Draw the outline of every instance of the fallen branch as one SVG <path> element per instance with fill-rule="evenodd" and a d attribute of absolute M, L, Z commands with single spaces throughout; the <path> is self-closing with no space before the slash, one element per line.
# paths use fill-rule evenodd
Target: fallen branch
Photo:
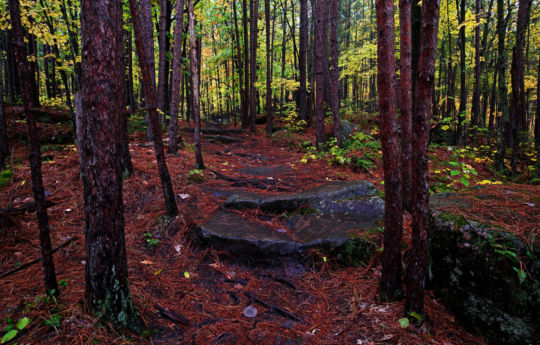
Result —
<path fill-rule="evenodd" d="M 185 325 L 189 325 L 189 320 L 182 316 L 178 314 L 173 312 L 168 309 L 157 304 L 154 304 L 154 307 L 166 318 L 176 323 L 179 323 Z"/>
<path fill-rule="evenodd" d="M 41 261 L 43 257 L 40 257 L 24 264 L 23 264 L 12 270 L 1 274 L 0 279 L 4 278 L 20 271 L 28 267 Z M 54 249 L 52 251 L 53 254 L 59 250 L 60 249 L 65 247 L 77 239 L 77 237 L 72 237 Z"/>
<path fill-rule="evenodd" d="M 303 320 L 295 315 L 279 307 L 266 302 L 255 295 L 245 291 L 245 295 L 253 301 L 269 309 L 271 313 L 284 317 L 296 322 L 303 322 Z"/>
<path fill-rule="evenodd" d="M 31 202 L 25 204 L 20 207 L 14 207 L 12 206 L 5 208 L 0 209 L 0 217 L 19 215 L 24 214 L 28 212 L 34 212 L 36 208 L 36 204 L 35 202 Z M 48 208 L 53 206 L 57 204 L 47 200 L 45 202 L 45 207 Z"/>

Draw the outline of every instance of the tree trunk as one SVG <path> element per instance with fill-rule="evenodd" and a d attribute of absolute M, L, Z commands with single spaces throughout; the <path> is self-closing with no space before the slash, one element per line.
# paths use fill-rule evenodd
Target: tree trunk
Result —
<path fill-rule="evenodd" d="M 412 192 L 413 194 L 412 235 L 411 250 L 408 258 L 406 284 L 407 297 L 404 310 L 409 313 L 414 311 L 422 315 L 424 311 L 424 297 L 425 277 L 427 262 L 427 251 L 429 220 L 429 196 L 428 165 L 430 118 L 431 103 L 432 99 L 431 94 L 433 89 L 436 55 L 440 0 L 422 0 L 422 17 L 420 53 L 415 97 L 417 101 L 414 106 L 413 115 L 413 166 Z"/>
<path fill-rule="evenodd" d="M 258 0 L 250 0 L 250 54 L 251 58 L 250 63 L 250 114 L 249 112 L 250 127 L 251 131 L 255 132 L 256 106 L 256 89 L 255 85 L 256 81 L 257 53 L 257 49 L 258 15 Z"/>
<path fill-rule="evenodd" d="M 244 55 L 244 71 L 245 75 L 244 80 L 244 107 L 242 110 L 242 128 L 247 128 L 249 125 L 249 115 L 248 104 L 250 96 L 251 90 L 250 92 L 249 59 L 249 49 L 248 26 L 248 21 L 247 0 L 242 0 L 242 5 L 243 15 L 242 19 L 243 25 Z"/>
<path fill-rule="evenodd" d="M 149 76 L 150 87 L 155 95 L 156 90 L 155 79 L 155 69 L 154 46 L 153 32 L 152 13 L 152 9 L 151 0 L 140 0 L 140 19 L 141 25 L 140 30 L 142 31 L 141 36 L 143 40 L 145 54 L 147 61 L 139 62 L 139 64 L 143 63 L 150 67 Z M 147 129 L 147 135 L 148 141 L 154 141 L 152 134 L 152 120 L 147 102 L 148 94 L 147 96 L 144 86 L 143 88 L 143 92 L 145 99 Z"/>
<path fill-rule="evenodd" d="M 325 106 L 324 102 L 325 98 L 325 64 L 324 59 L 328 57 L 326 53 L 327 45 L 327 32 L 324 28 L 328 27 L 323 23 L 327 20 L 328 16 L 326 12 L 326 5 L 324 1 L 318 0 L 316 3 L 316 9 L 314 14 L 315 18 L 314 39 L 314 49 L 315 53 L 314 70 L 316 85 L 316 103 L 315 107 L 316 119 L 316 145 L 318 149 L 321 149 L 321 145 L 325 143 L 324 123 L 325 113 Z"/>
<path fill-rule="evenodd" d="M 168 19 L 167 16 L 168 14 L 169 0 L 160 0 L 160 9 L 159 32 L 159 51 L 158 74 L 158 86 L 157 90 L 158 108 L 161 112 L 163 119 L 165 119 L 165 114 L 167 110 L 165 106 L 166 94 L 165 90 L 168 77 L 167 65 L 168 43 L 167 45 L 169 31 L 167 29 L 169 28 L 167 24 Z"/>
<path fill-rule="evenodd" d="M 195 154 L 196 158 L 196 168 L 201 169 L 205 169 L 202 156 L 200 138 L 200 107 L 199 84 L 199 60 L 197 52 L 197 47 L 195 33 L 195 24 L 193 0 L 188 0 L 189 24 L 189 38 L 190 46 L 191 68 L 192 89 L 193 101 L 193 117 L 195 130 L 194 131 Z"/>
<path fill-rule="evenodd" d="M 42 178 L 40 149 L 36 119 L 31 111 L 32 105 L 30 75 L 28 65 L 20 14 L 20 5 L 19 0 L 8 0 L 13 36 L 12 44 L 17 63 L 19 74 L 21 78 L 23 103 L 27 126 L 27 131 L 30 151 L 29 156 L 33 194 L 36 205 L 36 214 L 38 223 L 40 246 L 42 258 L 42 267 L 44 274 L 45 287 L 48 294 L 58 294 L 58 290 L 53 259 L 49 230 L 47 208 L 45 204 L 45 193 Z"/>
<path fill-rule="evenodd" d="M 138 326 L 137 311 L 131 300 L 129 288 L 124 228 L 121 167 L 118 161 L 121 151 L 120 142 L 121 124 L 118 118 L 125 109 L 118 95 L 124 94 L 123 46 L 122 5 L 120 1 L 100 0 L 82 0 L 81 7 L 82 50 L 83 81 L 82 90 L 82 115 L 81 171 L 84 186 L 86 271 L 85 297 L 93 314 L 120 326 L 134 329 Z"/>
<path fill-rule="evenodd" d="M 307 106 L 307 96 L 306 73 L 306 62 L 308 42 L 308 21 L 307 0 L 300 0 L 300 21 L 299 44 L 299 74 L 300 78 L 299 99 L 299 115 L 301 120 L 308 122 Z"/>
<path fill-rule="evenodd" d="M 507 90 L 505 79 L 506 70 L 505 47 L 506 22 L 504 16 L 504 0 L 497 0 L 497 25 L 498 47 L 497 63 L 498 85 L 499 109 L 501 116 L 501 137 L 498 150 L 495 159 L 495 170 L 504 170 L 504 160 L 507 144 L 508 146 L 508 135 L 510 122 L 508 105 Z"/>
<path fill-rule="evenodd" d="M 527 111 L 526 96 L 524 81 L 525 66 L 524 61 L 524 51 L 525 35 L 528 24 L 529 10 L 532 0 L 519 0 L 519 4 L 517 20 L 516 41 L 511 68 L 511 80 L 512 90 L 510 116 L 510 127 L 513 145 L 512 150 L 511 168 L 513 172 L 517 172 L 517 162 L 519 151 L 521 132 L 527 130 L 527 122 L 526 115 Z"/>
<path fill-rule="evenodd" d="M 339 88 L 339 72 L 338 59 L 339 55 L 338 44 L 338 26 L 339 4 L 339 0 L 332 0 L 330 3 L 330 16 L 331 20 L 330 27 L 330 39 L 331 61 L 329 90 L 330 94 L 330 105 L 333 115 L 333 132 L 339 147 L 343 147 L 343 143 L 341 133 L 341 126 L 339 112 L 340 107 Z"/>
<path fill-rule="evenodd" d="M 458 112 L 458 116 L 456 136 L 458 145 L 462 145 L 464 138 L 464 126 L 466 118 L 467 102 L 466 73 L 466 52 L 465 29 L 465 25 L 461 25 L 465 22 L 465 10 L 466 0 L 461 0 L 460 5 L 460 13 L 458 16 L 458 22 L 461 26 L 459 32 L 459 37 L 458 39 L 460 51 L 460 102 Z"/>
<path fill-rule="evenodd" d="M 182 46 L 182 40 L 184 24 L 183 16 L 184 6 L 184 0 L 176 0 L 176 21 L 174 29 L 173 67 L 173 74 L 171 86 L 172 91 L 169 130 L 169 139 L 168 152 L 175 155 L 177 154 L 178 146 L 178 142 L 177 138 L 178 134 L 178 116 L 180 96 L 180 87 L 183 82 Z"/>
<path fill-rule="evenodd" d="M 233 14 L 235 31 L 236 41 L 236 53 L 237 57 L 236 64 L 238 72 L 239 78 L 239 94 L 241 113 L 243 114 L 244 110 L 246 107 L 245 101 L 246 99 L 245 95 L 245 91 L 243 82 L 244 78 L 241 49 L 240 42 L 241 38 L 240 37 L 238 25 L 238 19 L 236 5 L 236 0 L 233 0 Z M 235 125 L 236 123 L 236 116 L 235 117 Z M 234 114 L 236 115 L 236 110 Z"/>
<path fill-rule="evenodd" d="M 273 123 L 272 104 L 272 89 L 271 84 L 272 80 L 271 63 L 271 32 L 270 9 L 270 0 L 265 0 L 265 9 L 266 31 L 266 60 L 267 64 L 266 73 L 266 106 L 267 126 L 266 130 L 269 135 L 272 134 Z"/>
<path fill-rule="evenodd" d="M 6 157 L 9 155 L 9 149 L 7 131 L 7 124 L 6 120 L 4 100 L 3 87 L 2 61 L 0 59 L 0 171 L 4 171 L 6 167 L 5 162 Z"/>
<path fill-rule="evenodd" d="M 154 137 L 154 147 L 159 174 L 162 186 L 167 215 L 172 218 L 176 217 L 178 211 L 173 191 L 172 184 L 165 158 L 159 120 L 159 115 L 157 111 L 157 101 L 155 93 L 155 83 L 152 79 L 152 71 L 154 71 L 153 59 L 148 58 L 146 47 L 150 44 L 144 40 L 142 25 L 136 0 L 129 0 L 129 4 L 135 36 L 135 40 L 143 81 L 143 85 L 147 110 L 149 116 L 151 121 L 150 132 L 153 139 Z"/>
<path fill-rule="evenodd" d="M 475 80 L 473 97 L 472 104 L 472 119 L 471 123 L 473 128 L 473 134 L 476 134 L 476 127 L 478 126 L 480 117 L 480 56 L 481 52 L 480 47 L 480 22 L 481 0 L 475 0 L 475 14 L 476 18 L 475 37 L 475 67 L 474 71 L 475 75 Z"/>
<path fill-rule="evenodd" d="M 411 27 L 411 0 L 400 0 L 399 5 L 400 35 L 400 96 L 399 100 L 400 104 L 401 126 L 401 152 L 402 174 L 403 206 L 405 210 L 412 212 L 412 192 L 411 188 L 412 178 L 412 148 L 411 144 L 412 136 L 412 73 L 411 69 L 412 59 L 412 45 L 411 40 L 412 34 Z"/>
<path fill-rule="evenodd" d="M 400 153 L 397 134 L 394 82 L 395 69 L 394 64 L 394 5 L 392 0 L 377 0 L 376 4 L 377 20 L 377 76 L 379 96 L 379 109 L 381 124 L 381 138 L 382 142 L 385 196 L 384 245 L 382 260 L 381 297 L 387 300 L 393 300 L 401 295 L 401 246 L 403 210 L 400 168 Z"/>
<path fill-rule="evenodd" d="M 537 177 L 540 177 L 540 53 L 539 56 L 538 76 L 537 81 L 537 104 L 535 124 L 535 144 L 536 154 L 537 162 L 536 160 L 537 172 Z"/>

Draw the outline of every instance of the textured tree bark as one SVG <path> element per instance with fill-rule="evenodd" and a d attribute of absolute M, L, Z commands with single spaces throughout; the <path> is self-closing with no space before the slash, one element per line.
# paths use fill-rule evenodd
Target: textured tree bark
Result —
<path fill-rule="evenodd" d="M 384 242 L 384 249 L 382 259 L 381 298 L 388 300 L 392 300 L 401 296 L 401 253 L 402 219 L 403 212 L 402 193 L 400 170 L 400 152 L 398 143 L 394 83 L 395 70 L 394 65 L 394 6 L 392 0 L 377 0 L 376 4 L 377 20 L 377 52 L 378 72 L 377 76 L 379 96 L 379 109 L 381 124 L 381 136 L 383 156 L 385 199 Z"/>
<path fill-rule="evenodd" d="M 127 328 L 137 329 L 138 317 L 130 296 L 124 230 L 124 216 L 122 198 L 122 184 L 121 165 L 117 162 L 121 153 L 121 115 L 124 110 L 122 100 L 118 95 L 125 93 L 124 85 L 122 25 L 122 2 L 113 0 L 82 0 L 81 5 L 82 56 L 82 139 L 80 144 L 81 170 L 84 188 L 86 271 L 85 298 L 92 313 L 105 320 Z"/>
<path fill-rule="evenodd" d="M 267 64 L 266 75 L 266 108 L 267 124 L 266 129 L 269 136 L 272 132 L 273 125 L 272 102 L 272 91 L 271 84 L 272 80 L 271 61 L 271 32 L 270 9 L 270 0 L 265 0 L 265 10 L 266 32 L 266 60 Z"/>
<path fill-rule="evenodd" d="M 286 31 L 287 27 L 286 25 L 287 3 L 285 0 L 282 4 L 283 11 L 282 16 L 282 32 L 281 55 L 281 77 L 283 81 L 285 77 L 286 59 L 286 42 L 287 38 Z M 284 101 L 285 93 L 284 86 L 282 83 L 280 93 L 280 116 L 283 117 L 284 105 Z"/>
<path fill-rule="evenodd" d="M 481 52 L 480 47 L 480 22 L 481 0 L 475 0 L 475 20 L 476 24 L 475 31 L 475 66 L 474 70 L 475 78 L 474 90 L 472 104 L 472 116 L 471 123 L 474 128 L 479 124 L 480 114 L 480 56 Z M 474 134 L 477 131 L 474 129 Z"/>
<path fill-rule="evenodd" d="M 3 77 L 2 70 L 3 66 L 0 60 L 0 171 L 5 170 L 6 167 L 5 162 L 6 157 L 9 155 L 9 149 L 7 131 L 7 126 L 5 113 L 5 109 L 3 89 Z"/>
<path fill-rule="evenodd" d="M 315 107 L 316 121 L 316 145 L 319 150 L 325 142 L 324 128 L 325 106 L 324 102 L 325 98 L 325 75 L 324 60 L 327 55 L 325 52 L 327 48 L 327 32 L 324 28 L 328 27 L 324 24 L 328 17 L 326 13 L 326 5 L 324 1 L 320 0 L 316 1 L 314 35 L 314 49 L 315 53 L 314 70 L 316 85 L 316 103 Z"/>
<path fill-rule="evenodd" d="M 412 44 L 411 49 L 411 55 L 412 87 L 412 99 L 413 109 L 416 101 L 415 96 L 416 85 L 416 81 L 418 73 L 418 63 L 420 51 L 420 46 L 421 38 L 420 33 L 421 29 L 422 9 L 420 4 L 420 0 L 411 0 L 411 38 Z"/>
<path fill-rule="evenodd" d="M 167 43 L 168 39 L 167 34 L 168 34 L 167 27 L 167 16 L 168 12 L 169 0 L 160 0 L 160 9 L 159 32 L 159 51 L 158 74 L 158 85 L 157 92 L 158 104 L 158 108 L 161 112 L 164 120 L 166 111 L 165 103 L 166 97 L 165 88 L 166 82 L 168 79 L 168 74 L 166 68 L 166 56 L 168 52 L 168 47 Z"/>
<path fill-rule="evenodd" d="M 460 50 L 460 102 L 458 110 L 457 125 L 456 136 L 458 145 L 462 144 L 464 140 L 464 124 L 466 119 L 467 101 L 466 71 L 466 50 L 465 31 L 465 27 L 463 24 L 459 30 L 458 43 Z M 458 22 L 460 26 L 465 20 L 465 10 L 466 0 L 461 0 L 460 5 L 460 13 L 458 16 Z M 456 7 L 458 1 L 456 0 Z"/>
<path fill-rule="evenodd" d="M 145 47 L 150 44 L 145 41 L 141 24 L 141 17 L 139 14 L 139 9 L 135 0 L 129 0 L 129 4 L 134 30 L 136 47 L 139 58 L 139 63 L 143 80 L 142 85 L 144 90 L 146 107 L 151 120 L 150 127 L 151 134 L 154 139 L 154 147 L 159 174 L 162 186 L 167 215 L 173 218 L 177 216 L 178 212 L 177 206 L 175 200 L 170 176 L 165 158 L 163 144 L 161 137 L 161 131 L 157 109 L 157 104 L 155 84 L 152 79 L 152 71 L 154 71 L 153 59 L 149 59 L 146 55 L 146 51 Z"/>
<path fill-rule="evenodd" d="M 128 98 L 131 115 L 135 112 L 136 106 L 136 102 L 134 94 L 133 75 L 133 69 L 132 46 L 132 32 L 127 30 L 126 29 L 127 39 L 127 46 L 126 53 L 127 57 L 128 73 L 128 80 L 127 84 L 128 90 Z"/>
<path fill-rule="evenodd" d="M 36 205 L 36 214 L 38 223 L 41 254 L 43 259 L 42 266 L 46 291 L 50 294 L 54 293 L 58 295 L 58 287 L 56 278 L 51 245 L 47 209 L 45 203 L 45 196 L 42 178 L 40 148 L 37 130 L 37 125 L 35 117 L 31 110 L 32 106 L 30 74 L 29 72 L 20 13 L 20 5 L 19 0 L 9 0 L 8 4 L 13 34 L 13 49 L 16 57 L 19 74 L 21 78 L 23 103 L 27 126 L 27 131 L 30 151 L 29 156 L 32 185 L 32 189 Z"/>
<path fill-rule="evenodd" d="M 407 264 L 405 312 L 424 313 L 424 298 L 425 276 L 427 261 L 427 248 L 429 221 L 429 192 L 428 169 L 428 152 L 430 123 L 431 97 L 434 79 L 439 18 L 440 0 L 422 0 L 422 18 L 420 54 L 418 65 L 418 75 L 416 87 L 416 103 L 413 110 L 413 159 L 413 177 L 412 181 L 413 207 L 412 239 L 410 252 Z"/>
<path fill-rule="evenodd" d="M 242 61 L 241 46 L 240 40 L 241 40 L 239 31 L 238 22 L 238 18 L 236 6 L 236 1 L 232 1 L 233 7 L 233 18 L 234 22 L 236 43 L 235 42 L 236 48 L 236 53 L 237 57 L 236 62 L 239 78 L 239 90 L 240 110 L 242 115 L 246 106 L 245 101 L 246 99 L 244 93 L 245 93 L 243 81 L 244 77 Z M 235 115 L 234 121 L 236 126 L 236 110 Z"/>
<path fill-rule="evenodd" d="M 497 63 L 498 85 L 499 111 L 501 114 L 501 127 L 499 147 L 495 157 L 495 170 L 503 170 L 505 166 L 504 163 L 506 148 L 509 144 L 507 139 L 509 135 L 510 125 L 506 81 L 505 82 L 506 69 L 505 46 L 506 25 L 506 21 L 504 17 L 504 0 L 497 0 L 497 28 L 498 44 Z"/>
<path fill-rule="evenodd" d="M 307 105 L 306 60 L 307 55 L 308 39 L 308 21 L 307 0 L 300 0 L 300 20 L 299 43 L 299 71 L 300 82 L 299 91 L 299 115 L 302 120 L 308 122 Z"/>
<path fill-rule="evenodd" d="M 184 24 L 183 16 L 184 4 L 184 0 L 176 0 L 176 21 L 174 29 L 173 67 L 173 74 L 171 86 L 172 90 L 170 119 L 168 136 L 169 134 L 169 139 L 168 152 L 172 154 L 176 155 L 178 150 L 178 116 L 180 96 L 180 87 L 183 82 L 182 46 L 182 40 Z"/>
<path fill-rule="evenodd" d="M 188 0 L 189 24 L 189 40 L 190 46 L 191 68 L 192 89 L 193 101 L 193 105 L 194 135 L 196 166 L 199 169 L 205 169 L 202 156 L 200 137 L 200 106 L 199 83 L 199 57 L 197 53 L 197 47 L 195 33 L 195 24 L 193 0 Z"/>
<path fill-rule="evenodd" d="M 511 68 L 511 80 L 512 90 L 510 114 L 510 129 L 513 140 L 511 166 L 512 172 L 517 172 L 517 162 L 519 151 L 519 146 L 521 139 L 520 132 L 527 129 L 527 123 L 526 116 L 527 110 L 526 95 L 524 83 L 524 74 L 525 70 L 524 57 L 524 53 L 525 35 L 528 24 L 529 10 L 532 0 L 519 0 L 516 35 L 516 42 L 513 53 L 513 58 Z"/>
<path fill-rule="evenodd" d="M 250 63 L 250 110 L 249 114 L 250 130 L 254 132 L 256 130 L 255 126 L 256 112 L 256 89 L 255 85 L 256 81 L 256 73 L 257 61 L 256 57 L 257 47 L 258 19 L 258 0 L 250 0 L 250 54 L 251 58 Z"/>
<path fill-rule="evenodd" d="M 340 106 L 339 83 L 339 72 L 338 59 L 339 55 L 338 44 L 338 26 L 339 4 L 339 0 L 332 0 L 330 3 L 330 40 L 331 62 L 329 90 L 330 94 L 330 106 L 333 116 L 333 132 L 339 147 L 343 147 L 343 143 L 341 133 L 341 126 L 339 112 Z"/>
<path fill-rule="evenodd" d="M 140 20 L 141 24 L 140 29 L 142 31 L 143 47 L 145 55 L 148 60 L 143 62 L 145 64 L 151 66 L 149 73 L 150 73 L 150 86 L 154 94 L 156 93 L 155 72 L 154 43 L 153 34 L 152 9 L 151 0 L 140 0 Z M 146 115 L 147 129 L 147 135 L 148 141 L 154 141 L 152 134 L 152 120 L 148 109 L 149 107 L 146 98 L 148 97 L 143 86 L 143 92 L 145 99 L 145 105 L 147 109 Z"/>
<path fill-rule="evenodd" d="M 401 133 L 401 152 L 402 174 L 403 204 L 404 209 L 411 212 L 412 194 L 411 188 L 412 178 L 412 148 L 411 144 L 412 136 L 412 75 L 411 66 L 412 62 L 411 23 L 411 0 L 400 0 L 399 5 L 400 33 L 400 97 Z"/>
<path fill-rule="evenodd" d="M 248 19 L 247 0 L 243 0 L 242 3 L 243 18 L 242 16 L 243 28 L 244 54 L 244 71 L 245 75 L 244 82 L 244 107 L 242 110 L 242 128 L 247 128 L 249 125 L 249 113 L 248 102 L 250 98 L 250 85 L 249 66 L 250 68 L 249 59 L 249 48 L 248 25 Z"/>

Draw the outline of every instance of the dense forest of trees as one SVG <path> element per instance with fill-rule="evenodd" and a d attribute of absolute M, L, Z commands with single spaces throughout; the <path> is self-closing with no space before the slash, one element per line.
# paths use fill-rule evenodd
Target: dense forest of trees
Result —
<path fill-rule="evenodd" d="M 412 246 L 405 269 L 406 311 L 422 313 L 429 219 L 428 142 L 440 135 L 448 145 L 486 147 L 492 156 L 490 164 L 498 175 L 518 176 L 531 168 L 524 161 L 526 152 L 536 149 L 536 180 L 540 174 L 540 7 L 537 0 L 396 0 L 262 0 L 127 0 L 0 0 L 0 169 L 4 170 L 10 153 L 6 131 L 5 106 L 23 105 L 28 129 L 32 182 L 47 291 L 57 293 L 41 170 L 41 160 L 34 109 L 42 106 L 68 109 L 79 148 L 85 207 L 87 266 L 86 297 L 92 311 L 116 323 L 136 329 L 137 313 L 131 302 L 128 284 L 122 199 L 122 182 L 132 171 L 127 131 L 128 117 L 143 116 L 147 124 L 147 138 L 153 145 L 167 215 L 172 219 L 179 214 L 164 150 L 175 155 L 188 143 L 194 145 L 197 169 L 204 169 L 204 150 L 201 146 L 201 121 L 241 124 L 244 129 L 256 132 L 257 121 L 266 121 L 266 131 L 270 136 L 278 119 L 300 130 L 315 127 L 315 146 L 323 151 L 330 134 L 338 147 L 343 147 L 342 119 L 360 123 L 370 118 L 380 125 L 385 179 L 386 213 L 381 293 L 387 300 L 401 297 L 402 273 L 401 243 L 403 211 L 412 213 Z M 178 128 L 178 119 L 193 123 L 193 133 L 183 139 Z M 163 134 L 168 133 L 168 144 L 165 148 Z"/>

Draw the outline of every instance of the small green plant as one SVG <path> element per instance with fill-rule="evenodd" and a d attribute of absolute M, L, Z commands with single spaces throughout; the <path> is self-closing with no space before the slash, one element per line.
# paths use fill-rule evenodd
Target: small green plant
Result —
<path fill-rule="evenodd" d="M 4 334 L 1 339 L 0 344 L 4 344 L 12 340 L 24 329 L 30 324 L 31 320 L 27 317 L 24 317 L 20 319 L 15 323 L 13 319 L 9 318 L 8 318 L 7 322 L 7 326 L 4 330 Z"/>
<path fill-rule="evenodd" d="M 152 235 L 151 233 L 147 232 L 145 233 L 143 233 L 143 239 L 149 249 L 153 250 L 159 243 L 159 240 Z"/>
<path fill-rule="evenodd" d="M 7 185 L 8 185 L 10 181 L 12 176 L 13 176 L 13 172 L 10 170 L 5 170 L 1 172 L 0 173 L 0 188 L 2 188 Z"/>
<path fill-rule="evenodd" d="M 298 114 L 296 110 L 296 106 L 295 102 L 289 102 L 284 105 L 284 111 L 285 117 L 282 119 L 285 123 L 285 128 L 290 131 L 295 132 L 300 132 L 306 127 L 307 123 L 305 120 L 299 119 Z"/>
<path fill-rule="evenodd" d="M 56 329 L 60 328 L 62 319 L 61 315 L 58 312 L 57 314 L 53 314 L 48 317 L 50 318 L 44 319 L 44 324 L 51 327 L 52 328 Z"/>
<path fill-rule="evenodd" d="M 199 183 L 203 181 L 204 179 L 204 175 L 202 170 L 198 169 L 194 169 L 189 172 L 189 176 L 187 177 L 188 181 Z"/>
<path fill-rule="evenodd" d="M 474 176 L 478 176 L 477 171 L 470 165 L 466 163 L 454 161 L 446 161 L 441 163 L 441 167 L 433 172 L 438 176 L 438 181 L 433 184 L 432 189 L 435 192 L 446 192 L 455 189 L 459 186 L 469 187 Z"/>

